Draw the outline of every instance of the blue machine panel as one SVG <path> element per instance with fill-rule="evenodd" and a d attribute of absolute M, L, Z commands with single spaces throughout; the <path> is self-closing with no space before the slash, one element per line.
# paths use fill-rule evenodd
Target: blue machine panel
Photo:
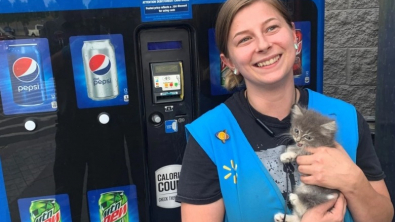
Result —
<path fill-rule="evenodd" d="M 0 160 L 0 207 L 0 218 L 2 218 L 2 221 L 6 222 L 10 222 L 11 221 L 9 211 L 7 198 L 4 181 L 3 173 L 2 169 L 1 158 Z"/>

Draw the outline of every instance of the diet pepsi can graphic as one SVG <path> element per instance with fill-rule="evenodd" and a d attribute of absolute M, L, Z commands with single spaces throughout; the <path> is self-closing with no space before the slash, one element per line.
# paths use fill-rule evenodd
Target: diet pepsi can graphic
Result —
<path fill-rule="evenodd" d="M 43 103 L 45 99 L 45 87 L 43 79 L 43 75 L 41 72 L 42 67 L 41 60 L 39 53 L 37 49 L 37 44 L 17 44 L 13 45 L 9 45 L 7 54 L 8 58 L 9 70 L 11 82 L 12 87 L 13 99 L 16 104 L 23 105 L 39 105 Z"/>
<path fill-rule="evenodd" d="M 94 100 L 103 100 L 112 99 L 119 95 L 118 80 L 115 57 L 114 48 L 109 39 L 102 40 L 84 41 L 82 53 L 84 64 L 85 76 L 87 85 L 87 89 L 88 97 Z"/>
<path fill-rule="evenodd" d="M 67 194 L 59 194 L 61 195 L 56 195 L 36 197 L 18 199 L 18 205 L 21 221 L 22 222 L 71 222 L 71 216 L 69 199 Z"/>
<path fill-rule="evenodd" d="M 24 39 L 22 40 L 9 40 L 0 42 L 0 82 L 1 98 L 3 109 L 5 115 L 32 113 L 57 111 L 57 103 L 50 56 L 47 39 Z"/>
<path fill-rule="evenodd" d="M 118 34 L 112 35 L 76 36 L 70 37 L 70 45 L 77 98 L 77 104 L 79 108 L 87 108 L 109 106 L 123 105 L 128 104 L 129 100 L 126 77 L 126 73 L 124 57 L 124 48 L 122 35 Z"/>

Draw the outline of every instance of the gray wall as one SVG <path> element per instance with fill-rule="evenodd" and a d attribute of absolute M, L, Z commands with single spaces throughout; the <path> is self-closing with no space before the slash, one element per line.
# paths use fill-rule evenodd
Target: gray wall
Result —
<path fill-rule="evenodd" d="M 365 116 L 375 116 L 375 110 L 376 81 L 377 71 L 378 33 L 379 4 L 378 0 L 325 0 L 325 30 L 324 53 L 324 94 L 341 99 L 355 105 L 358 110 Z"/>

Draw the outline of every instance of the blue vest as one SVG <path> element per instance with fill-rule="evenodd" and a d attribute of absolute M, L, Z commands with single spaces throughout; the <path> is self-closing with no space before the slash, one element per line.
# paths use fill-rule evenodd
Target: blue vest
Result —
<path fill-rule="evenodd" d="M 200 117 L 192 123 L 187 125 L 187 135 L 191 134 L 208 155 L 217 167 L 220 185 L 226 212 L 225 217 L 225 221 L 238 222 L 244 221 L 251 222 L 273 221 L 274 215 L 285 210 L 287 213 L 291 213 L 289 209 L 283 209 L 286 205 L 283 197 L 278 187 L 244 135 L 232 113 L 225 104 L 221 104 Z M 336 139 L 346 150 L 355 163 L 358 143 L 358 126 L 356 110 L 352 105 L 337 99 L 331 98 L 309 90 L 309 98 L 308 109 L 312 109 L 336 119 L 338 130 Z M 216 137 L 217 132 L 224 131 L 225 129 L 230 138 L 224 143 Z M 345 222 L 353 222 L 352 217 L 348 211 L 345 217 Z"/>

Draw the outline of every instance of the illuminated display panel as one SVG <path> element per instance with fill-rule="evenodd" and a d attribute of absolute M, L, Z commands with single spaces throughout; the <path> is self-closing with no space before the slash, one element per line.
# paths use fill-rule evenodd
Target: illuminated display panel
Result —
<path fill-rule="evenodd" d="M 182 49 L 182 42 L 180 41 L 167 41 L 165 42 L 148 42 L 147 45 L 149 51 L 162 50 L 173 50 Z"/>
<path fill-rule="evenodd" d="M 172 73 L 179 72 L 179 68 L 178 70 L 179 65 L 177 64 L 165 64 L 161 65 L 158 65 L 154 66 L 154 72 L 158 74 L 163 73 Z"/>

